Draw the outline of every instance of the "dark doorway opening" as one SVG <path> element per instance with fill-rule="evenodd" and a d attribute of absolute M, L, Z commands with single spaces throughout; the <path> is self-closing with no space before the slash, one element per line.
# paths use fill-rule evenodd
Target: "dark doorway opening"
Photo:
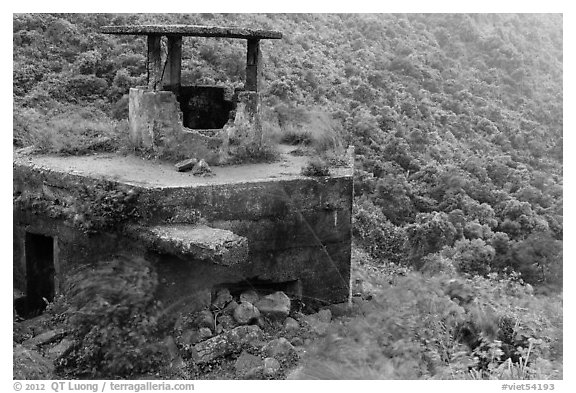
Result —
<path fill-rule="evenodd" d="M 40 314 L 45 310 L 47 303 L 53 301 L 55 293 L 54 276 L 55 271 L 54 264 L 54 241 L 53 237 L 30 233 L 27 232 L 25 238 L 26 272 L 26 294 L 25 309 L 17 310 L 20 316 L 24 318 L 28 318 Z"/>

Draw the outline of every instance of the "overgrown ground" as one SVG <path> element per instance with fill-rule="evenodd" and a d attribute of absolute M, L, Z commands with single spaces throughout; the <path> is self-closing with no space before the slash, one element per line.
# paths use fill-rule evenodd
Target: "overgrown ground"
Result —
<path fill-rule="evenodd" d="M 153 272 L 144 261 L 123 258 L 104 264 L 97 271 L 79 270 L 66 298 L 59 298 L 38 320 L 15 323 L 15 343 L 25 344 L 15 349 L 15 378 L 70 378 L 259 379 L 563 379 L 562 294 L 535 294 L 531 286 L 514 277 L 455 277 L 444 274 L 424 274 L 387 262 L 374 260 L 360 248 L 353 246 L 353 296 L 351 304 L 342 304 L 329 307 L 328 319 L 318 319 L 320 314 L 304 315 L 293 305 L 290 315 L 298 322 L 297 327 L 288 327 L 284 321 L 263 320 L 260 324 L 263 336 L 248 345 L 241 345 L 208 363 L 196 364 L 184 337 L 187 331 L 181 327 L 198 317 L 198 313 L 180 318 L 167 314 L 151 297 L 155 280 Z M 248 373 L 238 365 L 240 355 L 267 358 L 266 342 L 286 338 L 291 349 L 279 357 L 279 369 L 267 375 L 260 372 Z M 31 349 L 29 339 L 47 332 L 61 332 L 59 337 Z"/>

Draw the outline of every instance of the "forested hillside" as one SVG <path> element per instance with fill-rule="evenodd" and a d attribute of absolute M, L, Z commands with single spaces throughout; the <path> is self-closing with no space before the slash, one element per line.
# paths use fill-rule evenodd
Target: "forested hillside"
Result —
<path fill-rule="evenodd" d="M 354 239 L 362 255 L 371 261 L 369 270 L 383 268 L 417 270 L 426 275 L 444 274 L 476 280 L 476 296 L 489 296 L 487 303 L 496 304 L 501 294 L 494 289 L 505 281 L 544 296 L 556 296 L 562 292 L 563 114 L 563 36 L 561 15 L 513 14 L 400 14 L 205 14 L 119 15 L 99 14 L 23 14 L 14 16 L 14 147 L 34 145 L 41 151 L 63 154 L 82 154 L 97 150 L 121 150 L 127 130 L 128 103 L 126 94 L 131 86 L 146 84 L 146 38 L 109 36 L 97 32 L 104 25 L 156 23 L 241 26 L 282 31 L 283 39 L 263 42 L 265 124 L 271 133 L 314 133 L 315 128 L 330 128 L 356 149 Z M 184 38 L 182 79 L 185 84 L 221 84 L 241 86 L 245 71 L 245 44 L 243 40 Z M 434 294 L 440 284 L 409 280 L 384 293 L 385 313 L 367 321 L 377 338 L 347 331 L 367 348 L 378 348 L 378 326 L 401 324 L 419 339 L 421 314 L 394 307 L 413 300 L 417 304 L 429 295 L 417 295 L 418 289 L 432 293 L 440 310 L 452 315 L 448 304 Z M 512 319 L 530 324 L 532 337 L 543 337 L 548 346 L 541 357 L 561 362 L 561 318 L 557 310 L 520 316 L 519 299 L 499 303 Z M 396 368 L 375 370 L 361 377 L 417 378 L 441 375 L 431 371 L 402 374 L 400 364 Z M 312 361 L 339 358 L 325 342 Z M 409 361 L 411 352 L 400 346 L 396 354 L 374 355 Z M 546 309 L 546 297 L 533 301 L 534 311 Z M 426 344 L 439 339 L 440 325 L 435 325 Z M 374 363 L 364 351 L 357 362 Z M 538 377 L 557 376 L 556 369 Z M 105 145 L 93 142 L 107 136 Z M 385 340 L 402 340 L 401 334 Z"/>

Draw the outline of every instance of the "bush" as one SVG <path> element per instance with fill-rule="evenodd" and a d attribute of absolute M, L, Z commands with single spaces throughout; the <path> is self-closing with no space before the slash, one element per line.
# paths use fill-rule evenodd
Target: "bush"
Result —
<path fill-rule="evenodd" d="M 406 233 L 401 227 L 397 227 L 388 220 L 383 214 L 379 207 L 375 206 L 367 197 L 363 196 L 356 200 L 354 205 L 353 228 L 353 234 L 359 242 L 369 253 L 373 257 L 379 259 L 385 259 L 397 264 L 405 262 L 406 258 Z"/>
<path fill-rule="evenodd" d="M 305 176 L 329 176 L 330 174 L 329 168 L 327 162 L 322 159 L 318 157 L 312 157 L 302 169 L 301 173 Z"/>
<path fill-rule="evenodd" d="M 373 295 L 373 299 L 362 304 L 363 315 L 343 320 L 338 324 L 333 324 L 327 334 L 315 343 L 304 356 L 302 369 L 294 374 L 294 378 L 309 379 L 552 379 L 562 378 L 562 303 L 560 298 L 533 297 L 517 283 L 507 280 L 486 279 L 478 277 L 462 282 L 473 301 L 459 305 L 447 296 L 446 277 L 425 278 L 415 272 L 403 277 L 397 277 L 395 286 L 382 281 L 371 286 L 379 288 Z"/>
<path fill-rule="evenodd" d="M 144 260 L 137 258 L 119 257 L 110 261 L 102 262 L 94 266 L 81 268 L 69 277 L 66 293 L 66 302 L 70 305 L 67 312 L 69 326 L 74 335 L 75 343 L 72 351 L 59 360 L 58 369 L 62 372 L 75 376 L 106 378 L 107 377 L 125 377 L 133 374 L 154 371 L 164 363 L 164 354 L 159 337 L 158 321 L 160 310 L 153 296 L 157 283 L 157 277 L 149 264 Z"/>
<path fill-rule="evenodd" d="M 443 251 L 444 255 L 450 256 L 453 260 L 459 272 L 469 274 L 485 276 L 492 270 L 492 262 L 495 255 L 495 251 L 493 247 L 487 244 L 481 239 L 475 239 L 471 240 L 464 239 L 457 241 L 452 249 L 447 249 Z"/>

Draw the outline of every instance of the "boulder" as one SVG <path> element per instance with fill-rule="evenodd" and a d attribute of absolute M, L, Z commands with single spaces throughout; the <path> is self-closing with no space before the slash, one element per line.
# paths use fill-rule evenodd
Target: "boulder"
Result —
<path fill-rule="evenodd" d="M 212 305 L 218 309 L 224 309 L 228 303 L 232 301 L 233 299 L 228 289 L 226 288 L 222 288 L 216 293 L 216 297 L 212 303 Z"/>
<path fill-rule="evenodd" d="M 281 320 L 285 319 L 289 314 L 291 306 L 290 298 L 283 292 L 279 291 L 266 296 L 265 296 L 258 301 L 255 305 L 262 314 L 270 319 Z"/>
<path fill-rule="evenodd" d="M 211 329 L 206 327 L 203 327 L 199 329 L 198 333 L 199 341 L 203 341 L 212 337 L 212 333 Z"/>
<path fill-rule="evenodd" d="M 251 354 L 243 350 L 240 356 L 239 356 L 234 365 L 236 371 L 236 375 L 240 377 L 245 377 L 248 375 L 253 375 L 258 372 L 253 369 L 261 369 L 263 365 L 263 360 L 259 357 Z"/>
<path fill-rule="evenodd" d="M 232 315 L 238 304 L 235 300 L 232 300 L 224 307 L 223 312 L 226 315 Z"/>
<path fill-rule="evenodd" d="M 260 312 L 253 304 L 249 302 L 243 301 L 235 309 L 233 313 L 233 317 L 239 324 L 243 325 L 248 324 L 255 321 L 260 317 Z"/>
<path fill-rule="evenodd" d="M 285 331 L 289 332 L 293 331 L 297 331 L 300 327 L 299 323 L 294 319 L 290 317 L 288 317 L 284 322 L 283 326 Z"/>
<path fill-rule="evenodd" d="M 280 337 L 271 341 L 263 347 L 263 351 L 267 356 L 276 358 L 281 360 L 286 358 L 292 354 L 295 354 L 296 352 L 292 344 L 284 337 Z"/>
<path fill-rule="evenodd" d="M 222 327 L 225 330 L 229 330 L 237 326 L 236 322 L 232 316 L 224 314 L 218 317 L 218 322 Z"/>
<path fill-rule="evenodd" d="M 229 331 L 197 344 L 194 346 L 195 352 L 195 361 L 199 364 L 207 363 L 224 356 L 239 352 L 245 346 L 249 346 L 254 342 L 261 340 L 263 334 L 260 328 L 254 325 L 239 326 Z"/>
<path fill-rule="evenodd" d="M 274 358 L 269 357 L 264 359 L 263 374 L 270 377 L 276 375 L 280 369 L 280 363 Z"/>
<path fill-rule="evenodd" d="M 240 295 L 240 299 L 241 303 L 243 301 L 248 302 L 254 304 L 259 300 L 259 296 L 257 292 L 254 290 L 249 290 L 244 292 Z"/>

